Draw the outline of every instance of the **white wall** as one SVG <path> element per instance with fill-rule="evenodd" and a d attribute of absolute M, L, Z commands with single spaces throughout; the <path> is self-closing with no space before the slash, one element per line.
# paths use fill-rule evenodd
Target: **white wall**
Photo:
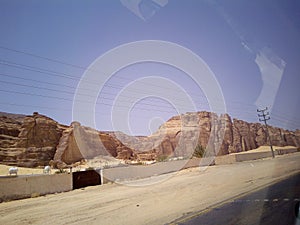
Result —
<path fill-rule="evenodd" d="M 40 175 L 21 176 L 1 177 L 0 180 L 0 202 L 8 200 L 24 198 L 38 196 L 52 193 L 63 192 L 72 190 L 72 174 L 66 174 Z"/>

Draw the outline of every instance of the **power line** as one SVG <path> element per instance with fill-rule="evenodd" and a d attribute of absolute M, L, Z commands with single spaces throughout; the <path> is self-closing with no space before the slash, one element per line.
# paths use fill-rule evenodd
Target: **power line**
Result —
<path fill-rule="evenodd" d="M 78 78 L 75 78 L 65 73 L 60 73 L 56 71 L 50 70 L 46 70 L 42 68 L 30 66 L 22 64 L 20 64 L 4 60 L 2 60 L 4 65 L 13 67 L 26 70 L 42 73 L 47 74 L 51 76 L 55 76 L 67 78 L 72 79 L 78 81 Z M 124 86 L 118 85 L 114 85 L 104 84 L 104 86 L 111 88 L 118 89 L 123 87 Z M 129 91 L 136 93 L 142 93 L 143 90 L 137 89 L 132 89 Z M 159 85 L 150 84 L 150 85 L 165 89 L 165 87 L 157 86 Z M 177 98 L 177 100 L 184 102 L 187 102 L 183 99 L 181 99 Z M 21 78 L 16 76 L 11 76 L 20 79 L 26 80 L 25 78 Z M 37 80 L 30 79 L 26 79 L 29 80 L 35 81 Z M 10 75 L 2 74 L 4 76 L 8 76 Z M 94 85 L 96 84 L 94 83 L 90 83 Z M 38 81 L 36 82 L 40 82 L 42 81 Z M 51 83 L 51 84 L 55 85 L 52 83 Z M 72 86 L 67 86 L 70 87 Z M 203 103 L 202 101 L 201 104 Z M 1 65 L 1 61 L 0 63 Z"/>
<path fill-rule="evenodd" d="M 40 106 L 29 104 L 19 104 L 7 102 L 0 102 L 0 105 L 8 106 L 12 106 L 28 108 L 36 108 L 50 110 L 60 112 L 70 112 L 73 110 L 65 108 L 50 107 L 44 106 Z M 111 115 L 109 114 L 105 114 L 101 112 L 97 111 L 95 112 L 95 116 L 107 117 L 111 118 Z M 150 118 L 142 115 L 134 115 L 134 118 L 141 118 L 148 119 Z M 83 110 L 81 108 L 80 112 L 87 112 L 89 111 Z M 54 118 L 53 118 L 54 120 L 56 119 Z"/>
<path fill-rule="evenodd" d="M 65 62 L 59 60 L 46 57 L 31 53 L 23 51 L 10 48 L 2 46 L 0 46 L 0 48 L 6 50 L 27 55 L 37 58 L 46 60 L 52 62 L 61 64 L 76 68 L 84 70 L 85 70 L 89 69 L 86 67 L 80 66 L 73 64 Z"/>
<path fill-rule="evenodd" d="M 72 102 L 73 100 L 74 99 L 69 99 L 60 97 L 45 95 L 31 93 L 25 92 L 16 91 L 8 90 L 4 90 L 0 89 L 0 92 L 13 93 L 17 94 L 34 96 L 48 98 L 62 100 Z M 149 110 L 155 111 L 167 113 L 174 113 L 174 111 L 169 111 L 156 109 L 152 106 L 158 106 L 156 105 L 150 104 L 146 104 L 153 107 L 149 108 L 135 107 L 136 109 L 146 111 L 151 111 Z M 119 108 L 124 108 L 128 109 L 131 108 L 125 105 L 115 105 L 102 102 L 100 103 L 96 103 L 97 105 L 102 104 L 100 105 L 111 106 L 109 107 L 113 106 Z M 95 103 L 92 101 L 86 101 L 76 100 L 84 103 Z M 142 104 L 141 102 L 140 104 Z"/>
<path fill-rule="evenodd" d="M 13 91 L 1 90 L 4 91 L 12 93 L 23 94 L 27 95 L 43 97 L 52 98 L 61 99 L 71 101 L 73 100 L 71 99 L 60 98 L 52 96 L 39 95 L 31 93 L 29 93 L 19 92 Z M 150 106 L 154 106 L 163 107 L 162 105 L 156 105 L 152 103 L 152 104 L 141 102 L 138 104 Z M 103 102 L 99 104 L 102 104 L 108 106 L 113 106 L 112 104 L 108 104 Z M 103 97 L 103 99 L 108 100 L 113 100 L 115 99 Z M 147 108 L 143 108 L 137 107 L 138 109 L 145 110 L 150 110 Z M 243 113 L 244 112 L 239 111 L 239 113 L 248 114 L 250 114 L 246 111 Z M 171 111 L 167 111 L 157 110 L 158 111 L 171 113 Z M 118 106 L 116 107 L 120 107 L 127 108 L 128 110 L 128 106 Z M 36 86 L 29 85 L 30 87 L 38 88 L 40 87 L 34 87 Z M 60 90 L 52 90 L 58 92 L 63 92 Z M 15 83 L 9 82 L 5 82 L 8 83 L 14 84 Z M 25 86 L 22 84 L 16 84 L 18 85 Z M 286 120 L 282 122 L 286 122 L 284 123 L 288 122 Z M 74 94 L 70 92 L 69 92 L 69 94 Z M 165 106 L 164 106 L 164 108 L 169 108 Z M 279 120 L 281 121 L 283 120 L 277 119 L 275 120 Z M 134 103 L 130 101 L 129 101 L 127 102 Z M 243 118 L 238 117 L 241 119 Z M 29 86 L 28 85 L 24 85 L 27 86 Z M 173 110 L 172 113 L 174 113 Z M 124 101 L 126 101 L 125 99 Z M 172 107 L 171 109 L 173 109 Z M 239 107 L 238 109 L 240 109 Z"/>
<path fill-rule="evenodd" d="M 31 105 L 25 104 L 27 105 L 23 104 L 19 104 L 7 102 L 0 102 L 1 105 L 6 105 L 13 106 L 24 107 L 37 108 L 41 108 L 49 110 L 53 110 L 61 112 L 62 111 L 72 111 L 69 109 L 62 108 L 58 108 L 43 106 Z"/>
<path fill-rule="evenodd" d="M 70 94 L 74 94 L 75 93 L 56 89 L 45 88 L 38 86 L 22 84 L 12 82 L 2 81 L 2 83 L 4 83 L 21 86 L 28 87 L 45 90 L 48 90 L 57 92 Z M 239 110 L 243 108 L 237 107 L 231 107 L 231 112 L 237 112 L 240 114 L 245 114 L 249 115 L 251 114 L 247 111 L 241 111 Z M 153 104 L 153 100 L 152 99 L 151 104 L 143 102 L 139 102 L 139 104 L 144 105 L 154 106 L 161 107 L 161 105 Z M 35 81 L 39 82 L 41 81 L 39 81 L 32 79 L 28 79 L 15 76 L 12 76 L 23 80 Z M 110 100 L 114 100 L 114 98 L 110 98 L 102 96 L 101 99 Z M 126 98 L 122 101 L 133 103 L 132 101 L 128 101 Z M 58 85 L 60 84 L 49 83 L 52 85 Z M 2 75 L 6 76 L 10 76 L 5 74 L 0 74 L 0 76 Z M 114 95 L 111 93 L 105 93 L 109 95 Z M 279 116 L 275 115 L 275 119 L 277 117 L 281 118 Z M 48 82 L 42 82 L 40 83 L 47 83 L 48 85 Z M 94 97 L 90 95 L 89 95 L 85 95 L 87 96 Z M 238 109 L 238 111 L 237 111 L 233 109 Z M 300 122 L 298 121 L 294 120 L 296 122 Z M 122 96 L 125 97 L 129 97 L 127 96 Z M 70 86 L 69 86 L 67 87 L 72 87 Z M 172 107 L 171 107 L 172 109 L 174 108 Z M 283 122 L 288 122 L 286 121 L 285 121 Z M 167 108 L 169 108 L 168 106 Z M 202 105 L 202 102 L 201 103 Z"/>
<path fill-rule="evenodd" d="M 78 81 L 80 78 L 72 76 L 68 74 L 61 72 L 59 72 L 51 70 L 45 69 L 38 67 L 31 66 L 23 64 L 11 62 L 9 61 L 0 59 L 0 64 L 7 66 L 29 71 L 36 72 L 53 76 L 65 78 L 74 80 Z M 91 84 L 95 84 L 91 82 Z"/>
<path fill-rule="evenodd" d="M 78 81 L 80 78 L 72 76 L 69 74 L 64 73 L 56 71 L 45 69 L 38 67 L 31 66 L 27 65 L 4 60 L 0 60 L 0 65 L 1 64 L 8 66 L 31 71 L 35 72 L 44 73 L 48 75 L 57 76 L 74 80 Z M 152 86 L 161 88 L 165 90 L 166 89 L 173 90 L 172 88 L 168 88 L 153 84 L 150 84 L 146 82 L 140 81 L 139 80 L 140 83 Z M 74 65 L 74 64 L 63 63 L 61 64 L 72 65 L 77 68 L 85 69 L 90 70 L 87 68 L 83 67 Z M 113 76 L 119 79 L 125 80 L 129 81 L 133 81 L 131 79 L 118 76 Z M 84 81 L 87 82 L 88 84 L 92 84 L 95 85 L 95 83 L 91 80 L 88 81 L 90 82 Z M 197 96 L 200 93 L 190 93 Z M 58 60 L 52 60 L 50 61 L 58 62 Z M 98 72 L 99 74 L 99 71 L 92 71 L 94 72 Z M 13 51 L 20 52 L 16 50 L 15 50 Z M 29 52 L 28 55 L 31 55 Z M 215 100 L 219 100 L 220 101 L 219 99 L 215 99 Z M 45 57 L 41 57 L 39 58 L 43 58 Z M 3 62 L 2 64 L 1 61 Z"/>
<path fill-rule="evenodd" d="M 2 83 L 9 84 L 18 86 L 27 87 L 34 88 L 36 89 L 45 90 L 57 92 L 69 94 L 73 94 L 72 95 L 75 93 L 71 92 L 70 92 L 62 90 L 54 89 L 43 87 L 38 87 L 33 85 L 21 84 L 13 82 L 3 81 L 0 82 Z M 89 96 L 88 94 L 87 96 Z"/>
<path fill-rule="evenodd" d="M 64 93 L 70 94 L 74 94 L 75 93 L 56 89 L 45 88 L 39 87 L 41 86 L 28 85 L 11 82 L 3 81 L 1 82 L 4 83 L 21 86 L 30 87 L 40 89 L 47 90 Z M 6 74 L 1 74 L 0 72 L 0 76 L 4 76 L 9 77 L 36 82 L 48 84 L 57 86 L 61 86 L 71 88 L 76 88 L 71 86 L 66 85 L 62 85 L 48 82 L 40 81 L 32 79 L 25 78 L 17 76 L 10 75 Z M 290 120 L 286 120 L 286 117 L 283 117 L 279 115 L 272 113 L 272 115 L 274 114 L 276 120 L 278 120 L 285 123 L 293 121 L 293 122 L 298 123 L 299 123 L 299 120 L 291 119 L 289 115 Z M 249 115 L 251 114 L 247 111 L 242 112 L 242 111 L 239 110 L 245 107 L 245 106 L 253 108 L 253 106 L 245 104 L 242 108 L 238 107 L 230 107 L 231 111 L 230 109 L 231 112 L 235 112 L 236 110 L 233 109 L 238 109 L 237 113 L 238 112 L 240 114 L 245 114 Z M 153 104 L 153 99 L 151 100 L 152 104 L 148 104 L 143 102 L 141 104 L 141 102 L 138 104 L 146 105 L 162 107 L 159 105 Z M 112 98 L 108 98 L 103 96 L 101 99 L 110 100 L 115 100 Z M 113 95 L 112 93 L 101 92 L 104 94 Z M 130 101 L 126 101 L 126 99 L 125 98 L 124 102 L 128 102 L 133 103 Z M 131 97 L 129 96 L 122 96 L 125 97 Z M 88 96 L 93 97 L 90 95 L 85 95 Z M 201 101 L 200 104 L 203 104 Z"/>
<path fill-rule="evenodd" d="M 57 93 L 61 93 L 74 94 L 73 92 L 66 91 L 55 89 L 48 88 L 31 85 L 15 83 L 16 82 L 0 81 L 3 83 L 20 86 L 24 87 L 28 87 L 37 89 L 44 90 L 53 91 Z M 138 104 L 157 107 L 161 107 L 162 105 L 153 104 L 153 103 L 138 102 Z M 114 98 L 110 98 L 102 96 L 100 99 L 109 100 L 114 100 Z M 31 95 L 31 93 L 25 92 L 18 92 L 17 94 Z M 95 96 L 84 94 L 79 94 L 82 95 L 90 97 L 94 97 Z M 129 101 L 125 99 L 126 100 L 121 100 L 124 102 L 134 103 L 135 102 Z M 164 108 L 169 108 L 173 109 L 175 108 L 168 105 Z M 49 96 L 42 95 L 38 95 L 36 96 L 43 97 L 49 97 Z M 91 101 L 83 101 L 86 102 L 92 103 Z M 10 92 L 12 91 L 8 91 L 6 92 Z M 50 97 L 52 98 L 54 97 L 52 96 Z M 101 103 L 99 104 L 103 104 L 105 103 Z M 181 105 L 181 106 L 185 107 L 182 105 Z M 17 92 L 12 92 L 15 93 Z M 3 89 L 2 91 L 4 91 Z"/>
<path fill-rule="evenodd" d="M 41 68 L 29 66 L 22 64 L 20 64 L 9 62 L 13 64 L 1 63 L 1 59 L 0 61 L 0 64 L 4 64 L 4 65 L 17 68 L 31 71 L 46 74 L 52 76 L 61 77 L 71 79 L 77 81 L 79 81 L 79 78 L 76 78 L 65 73 L 60 73 L 56 71 L 46 70 Z M 120 85 L 116 85 L 104 84 L 104 86 L 116 89 L 122 88 L 124 87 Z M 136 89 L 132 89 L 129 91 L 136 93 L 143 93 L 147 94 L 147 92 L 140 92 L 144 90 Z M 152 84 L 148 84 L 151 86 L 159 87 L 160 88 L 165 89 L 165 87 L 160 86 Z M 95 82 L 89 81 L 90 82 L 84 81 L 88 83 L 88 84 L 97 85 Z M 176 99 L 183 102 L 186 102 L 186 100 L 178 98 Z M 87 89 L 81 89 L 84 90 L 89 90 Z M 22 67 L 25 66 L 27 67 Z M 28 67 L 30 68 L 25 68 Z M 8 62 L 7 60 L 6 62 Z"/>
<path fill-rule="evenodd" d="M 55 89 L 49 88 L 43 88 L 39 86 L 29 85 L 16 83 L 14 82 L 2 81 L 0 82 L 5 83 L 13 85 L 28 87 L 40 89 L 47 90 L 64 93 L 71 94 L 75 94 L 72 92 Z M 29 79 L 16 76 L 11 76 L 12 77 L 19 79 L 31 81 L 48 84 L 53 85 L 61 86 L 66 87 L 64 86 L 71 88 L 75 88 L 75 87 L 64 85 L 57 84 L 53 83 L 45 82 L 32 79 Z M 204 104 L 208 104 L 208 102 L 201 102 L 198 100 L 193 99 L 193 100 L 195 103 Z M 104 91 L 100 93 L 103 94 L 113 95 L 112 93 L 106 92 Z M 114 100 L 113 98 L 109 98 L 102 96 L 101 98 L 109 100 Z M 122 95 L 123 99 L 125 96 L 125 100 L 122 100 L 126 102 L 126 97 L 129 98 L 131 98 L 131 96 L 128 96 Z M 0 76 L 4 76 L 11 77 L 9 76 L 11 75 L 4 74 L 0 74 Z M 94 97 L 91 95 L 85 94 L 81 94 L 83 95 L 91 97 Z M 139 93 L 141 92 L 135 91 L 137 90 L 133 90 L 131 91 L 135 93 Z M 153 106 L 158 106 L 160 105 L 156 105 L 150 104 Z M 117 87 L 110 86 L 109 87 L 115 88 Z M 140 103 L 141 104 L 143 104 L 150 105 L 145 103 Z M 182 104 L 178 106 L 184 106 Z M 155 100 L 156 99 L 152 99 L 151 101 Z M 178 99 L 176 100 L 180 100 L 182 99 Z M 87 88 L 86 90 L 88 90 Z M 128 100 L 127 102 L 129 102 Z"/>
<path fill-rule="evenodd" d="M 25 95 L 34 96 L 48 98 L 61 100 L 70 101 L 72 100 L 60 97 L 52 96 L 37 94 L 25 92 L 15 91 L 10 90 L 6 90 L 0 89 L 0 92 L 12 93 L 17 94 Z"/>
<path fill-rule="evenodd" d="M 37 67 L 35 67 L 23 64 L 19 64 L 14 62 L 11 62 L 6 60 L 2 60 L 2 65 L 14 67 L 20 69 L 47 74 L 51 76 L 57 76 L 65 78 L 71 79 L 78 82 L 80 78 L 73 76 L 69 74 Z M 91 70 L 90 68 L 66 62 L 60 60 L 47 57 L 28 52 L 10 48 L 4 46 L 0 46 L 0 48 L 4 50 L 9 51 L 20 54 L 27 55 L 32 57 L 37 58 L 51 62 L 56 63 L 83 70 L 98 73 L 101 71 Z M 230 107 L 231 111 L 233 111 L 233 109 L 237 109 L 238 113 L 241 113 L 251 115 L 246 111 L 240 111 L 240 109 L 244 109 L 244 107 L 249 107 L 253 108 L 253 106 L 249 104 L 245 104 L 244 102 L 234 101 L 226 101 L 226 103 L 231 104 L 237 104 L 242 106 L 240 107 Z M 48 82 L 43 82 L 51 85 L 63 86 L 69 88 L 75 88 L 67 85 L 60 84 L 56 84 Z M 115 88 L 117 89 L 123 86 L 104 84 L 104 86 L 111 88 Z M 278 120 L 284 121 L 283 120 L 284 117 L 282 117 L 279 115 L 274 115 L 277 121 Z M 131 79 L 118 76 L 113 76 L 119 79 L 131 81 Z M 299 120 L 292 119 L 289 115 L 289 121 L 291 121 L 299 123 Z M 166 89 L 158 85 L 149 84 L 149 85 L 158 87 Z M 100 92 L 104 94 L 112 95 L 112 93 L 106 92 Z M 195 94 L 196 93 L 190 93 L 200 98 L 199 93 Z M 42 82 L 27 78 L 27 80 L 31 80 L 33 81 L 42 83 Z M 204 104 L 208 104 L 209 102 L 204 98 L 206 101 Z M 198 102 L 198 100 L 193 99 L 194 102 Z M 221 101 L 218 99 L 213 99 L 216 101 Z M 17 78 L 25 80 L 25 78 Z M 16 78 L 16 76 L 10 76 Z M 92 81 L 91 84 L 95 84 Z M 204 102 L 200 102 L 201 105 Z M 140 89 L 136 91 L 141 91 Z M 185 100 L 179 99 L 183 101 Z M 142 82 L 145 83 L 147 82 Z M 89 89 L 84 89 L 87 90 Z M 272 114 L 273 116 L 273 111 Z"/>
<path fill-rule="evenodd" d="M 60 86 L 66 88 L 70 88 L 74 89 L 77 87 L 62 84 L 50 82 L 37 80 L 29 78 L 26 78 L 18 76 L 8 74 L 0 73 L 0 76 L 5 77 L 13 78 L 23 80 L 35 82 L 43 84 L 51 85 L 56 86 Z"/>
<path fill-rule="evenodd" d="M 15 63 L 7 61 L 0 60 L 0 64 L 4 64 L 3 65 L 12 67 L 16 68 L 40 73 L 45 74 L 52 76 L 61 77 L 74 80 L 78 82 L 79 80 L 79 78 L 77 78 L 65 73 L 61 73 L 56 71 L 48 70 L 37 67 L 30 66 L 22 64 Z M 114 84 L 115 85 L 108 84 L 104 84 L 104 86 L 116 89 L 123 88 L 123 86 Z M 132 89 L 129 91 L 136 93 L 143 93 L 147 94 L 148 93 L 140 89 Z M 167 89 L 164 87 L 152 84 L 148 84 L 148 85 L 158 87 L 164 90 Z M 98 85 L 96 83 L 91 80 L 88 81 L 90 82 L 84 81 L 85 82 L 89 84 L 96 85 Z M 186 102 L 186 100 L 178 98 L 176 99 L 183 102 Z M 1 61 L 5 62 L 6 63 L 1 63 Z M 172 90 L 171 88 L 166 88 L 168 89 Z M 12 64 L 7 64 L 10 63 Z M 88 89 L 83 89 L 86 90 Z"/>
<path fill-rule="evenodd" d="M 20 54 L 25 55 L 36 58 L 63 65 L 75 68 L 86 71 L 90 71 L 92 72 L 99 73 L 100 71 L 93 70 L 85 66 L 78 65 L 67 62 L 54 58 L 43 56 L 33 53 L 25 51 L 7 47 L 5 46 L 0 46 L 0 49 Z M 231 101 L 231 103 L 235 103 L 242 104 L 243 106 L 245 105 L 244 102 L 235 101 Z M 122 77 L 116 76 L 118 79 L 129 80 L 131 80 L 130 79 Z M 193 93 L 197 96 L 198 94 Z M 53 72 L 55 72 L 54 70 Z M 70 76 L 69 74 L 68 76 Z M 77 79 L 79 79 L 78 77 Z M 162 88 L 164 88 L 163 86 Z M 228 100 L 227 102 L 229 102 Z"/>
<path fill-rule="evenodd" d="M 80 79 L 80 78 L 72 76 L 69 74 L 51 70 L 41 68 L 13 62 L 5 60 L 0 60 L 0 64 L 16 68 L 45 74 L 52 76 L 60 77 L 75 80 L 77 83 Z M 168 88 L 153 84 L 150 84 L 146 82 L 140 81 L 138 82 L 151 86 L 160 88 L 164 90 L 166 89 L 173 90 L 172 88 Z M 114 85 L 109 84 L 105 83 L 104 86 L 117 89 L 122 88 L 123 88 L 123 86 L 114 84 Z M 142 93 L 143 90 L 137 89 L 132 89 L 129 91 L 137 93 Z M 230 103 L 246 105 L 245 104 L 244 102 L 234 101 L 230 101 Z M 131 79 L 118 76 L 115 76 L 116 78 L 124 80 L 131 81 Z M 83 81 L 89 84 L 96 85 L 92 80 L 88 80 L 90 81 Z M 223 102 L 223 100 L 215 98 L 212 100 L 215 101 Z M 200 97 L 199 93 L 190 93 L 196 96 L 200 98 Z M 177 100 L 185 102 L 185 100 L 183 99 L 177 98 Z M 207 100 L 204 96 L 200 96 L 203 97 L 201 98 L 207 101 Z M 80 67 L 83 68 L 85 67 Z M 96 72 L 98 71 L 93 71 Z"/>

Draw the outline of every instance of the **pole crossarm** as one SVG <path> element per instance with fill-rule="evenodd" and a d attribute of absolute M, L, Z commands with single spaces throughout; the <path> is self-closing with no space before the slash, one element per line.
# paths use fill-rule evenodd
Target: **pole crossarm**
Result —
<path fill-rule="evenodd" d="M 264 109 L 257 109 L 257 111 L 259 119 L 260 122 L 264 122 L 266 127 L 266 131 L 267 137 L 269 140 L 269 142 L 272 154 L 272 157 L 275 158 L 275 156 L 272 144 L 271 138 L 269 133 L 267 121 L 270 120 L 269 112 L 267 112 L 268 108 L 267 107 Z"/>

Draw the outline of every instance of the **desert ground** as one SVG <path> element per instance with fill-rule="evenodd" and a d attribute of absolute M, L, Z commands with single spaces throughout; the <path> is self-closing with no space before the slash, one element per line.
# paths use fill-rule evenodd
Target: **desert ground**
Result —
<path fill-rule="evenodd" d="M 222 204 L 229 201 L 278 181 L 293 174 L 300 172 L 300 153 L 295 153 L 291 154 L 278 156 L 274 159 L 270 158 L 227 165 L 221 165 L 202 168 L 194 168 L 181 171 L 168 175 L 168 179 L 163 179 L 159 176 L 135 181 L 128 181 L 128 185 L 124 184 L 108 184 L 80 189 L 64 193 L 48 195 L 40 197 L 8 202 L 4 202 L 0 204 L 0 224 L 164 224 L 169 223 L 181 217 L 190 213 L 206 209 L 214 205 Z M 155 184 L 149 185 L 149 180 L 155 180 L 159 181 Z M 248 209 L 244 209 L 245 214 Z"/>
<path fill-rule="evenodd" d="M 18 174 L 21 175 L 40 174 L 44 173 L 43 172 L 43 167 L 37 168 L 32 168 L 18 167 Z M 75 172 L 76 171 L 80 170 L 90 167 L 98 168 L 101 163 L 100 160 L 96 158 L 95 159 L 88 161 L 86 164 L 77 166 L 73 168 Z M 11 166 L 4 165 L 0 164 L 0 176 L 4 176 L 8 175 L 8 171 Z M 260 146 L 259 148 L 248 151 L 242 152 L 240 153 L 254 152 L 267 151 L 271 150 L 269 146 Z M 106 163 L 102 163 L 104 165 L 108 165 L 112 166 L 117 164 L 119 163 L 123 163 L 123 162 L 116 160 L 112 160 L 110 161 L 106 161 Z M 296 148 L 292 146 L 278 147 L 280 146 L 273 146 L 273 149 L 283 149 Z M 55 173 L 56 169 L 52 169 L 51 172 L 51 173 Z M 66 169 L 67 171 L 70 169 Z"/>

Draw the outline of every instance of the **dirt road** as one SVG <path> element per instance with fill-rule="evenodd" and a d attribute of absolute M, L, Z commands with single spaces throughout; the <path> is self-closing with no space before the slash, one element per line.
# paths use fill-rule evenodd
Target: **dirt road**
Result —
<path fill-rule="evenodd" d="M 300 153 L 288 154 L 290 155 L 279 156 L 274 159 L 268 159 L 239 163 L 228 165 L 212 166 L 203 171 L 198 168 L 184 170 L 175 174 L 163 182 L 160 182 L 154 185 L 147 185 L 149 180 L 159 179 L 156 177 L 145 179 L 141 181 L 129 181 L 131 185 L 135 184 L 140 185 L 137 187 L 125 185 L 109 184 L 101 186 L 90 187 L 83 190 L 79 190 L 42 197 L 2 203 L 0 205 L 0 224 L 163 224 L 168 223 L 188 213 L 198 211 L 232 198 L 236 198 L 241 194 L 253 191 L 270 183 L 283 178 L 300 171 Z"/>

